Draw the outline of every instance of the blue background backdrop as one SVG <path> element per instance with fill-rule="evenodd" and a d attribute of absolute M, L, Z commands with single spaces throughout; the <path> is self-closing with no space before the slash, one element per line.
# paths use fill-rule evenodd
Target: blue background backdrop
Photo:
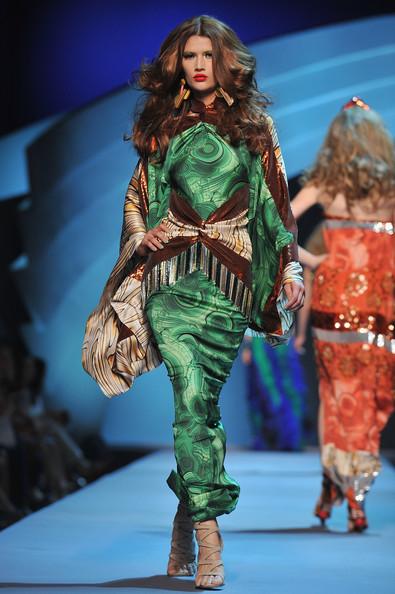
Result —
<path fill-rule="evenodd" d="M 2 77 L 1 87 L 0 135 L 43 117 L 75 108 L 127 82 L 132 71 L 139 67 L 142 59 L 151 59 L 157 52 L 161 42 L 170 30 L 184 19 L 201 14 L 210 14 L 229 24 L 246 44 L 310 28 L 394 11 L 394 4 L 389 0 L 377 0 L 373 3 L 364 3 L 356 0 L 324 2 L 261 1 L 247 0 L 232 3 L 226 0 L 191 0 L 187 2 L 152 0 L 148 2 L 125 0 L 67 0 L 38 0 L 34 1 L 8 0 L 0 4 L 0 61 Z"/>

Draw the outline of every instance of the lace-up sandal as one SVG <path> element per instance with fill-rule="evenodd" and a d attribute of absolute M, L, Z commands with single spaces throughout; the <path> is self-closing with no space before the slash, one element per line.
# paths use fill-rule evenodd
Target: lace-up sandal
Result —
<path fill-rule="evenodd" d="M 196 569 L 196 565 L 195 544 L 193 532 L 193 523 L 187 513 L 187 509 L 183 504 L 179 503 L 177 511 L 173 521 L 173 526 L 171 543 L 171 547 L 167 569 L 167 575 L 172 577 L 181 576 L 194 576 Z"/>
<path fill-rule="evenodd" d="M 204 589 L 215 589 L 224 585 L 224 566 L 221 557 L 221 553 L 223 549 L 223 542 L 216 519 L 200 522 L 195 522 L 194 526 L 196 538 L 199 548 L 198 564 L 197 573 L 195 577 L 195 584 L 197 588 Z M 211 537 L 214 533 L 218 535 L 218 543 L 214 544 Z"/>

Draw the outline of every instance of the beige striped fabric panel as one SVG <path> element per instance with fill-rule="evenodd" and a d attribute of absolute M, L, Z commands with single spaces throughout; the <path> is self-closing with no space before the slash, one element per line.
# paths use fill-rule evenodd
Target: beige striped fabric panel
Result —
<path fill-rule="evenodd" d="M 86 326 L 82 350 L 82 363 L 84 368 L 98 384 L 105 395 L 111 397 L 127 391 L 132 385 L 135 378 L 159 365 L 162 360 L 152 341 L 151 331 L 144 313 L 141 300 L 141 287 L 142 267 L 136 258 L 136 264 L 128 275 L 129 265 L 146 231 L 144 219 L 146 183 L 143 165 L 140 159 L 137 165 L 128 186 L 125 198 L 120 250 L 119 257 L 109 277 L 98 305 L 89 317 Z M 120 340 L 120 329 L 124 330 Z"/>

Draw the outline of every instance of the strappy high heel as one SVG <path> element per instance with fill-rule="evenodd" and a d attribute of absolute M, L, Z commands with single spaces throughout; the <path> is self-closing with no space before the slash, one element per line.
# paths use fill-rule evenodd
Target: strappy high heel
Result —
<path fill-rule="evenodd" d="M 327 519 L 331 516 L 332 508 L 334 505 L 338 505 L 342 503 L 344 497 L 339 487 L 324 473 L 322 481 L 322 488 L 321 493 L 314 510 L 314 515 L 320 519 L 322 527 L 324 526 Z"/>
<path fill-rule="evenodd" d="M 348 532 L 355 532 L 360 533 L 368 528 L 368 524 L 367 519 L 364 508 L 364 502 L 359 502 L 356 500 L 354 491 L 350 489 L 346 493 L 348 505 Z"/>
<path fill-rule="evenodd" d="M 171 547 L 167 569 L 167 575 L 172 577 L 179 576 L 194 576 L 196 569 L 195 543 L 193 533 L 193 523 L 187 513 L 186 507 L 181 503 L 179 503 L 176 514 L 173 521 L 173 526 L 171 543 Z"/>
<path fill-rule="evenodd" d="M 223 541 L 216 520 L 209 521 L 195 522 L 194 526 L 196 538 L 199 548 L 199 552 L 197 572 L 195 579 L 196 588 L 205 589 L 215 589 L 224 585 L 224 566 L 220 555 L 223 549 Z M 219 545 L 210 543 L 210 536 L 215 533 L 218 533 Z"/>

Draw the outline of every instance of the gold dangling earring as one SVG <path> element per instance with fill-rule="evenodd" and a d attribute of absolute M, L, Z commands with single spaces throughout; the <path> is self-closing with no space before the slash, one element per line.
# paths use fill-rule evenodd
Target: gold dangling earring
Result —
<path fill-rule="evenodd" d="M 180 84 L 180 88 L 179 92 L 175 98 L 174 101 L 175 108 L 178 109 L 181 105 L 184 100 L 187 100 L 190 95 L 190 90 L 189 88 L 185 88 L 186 82 L 184 78 L 181 78 Z"/>
<path fill-rule="evenodd" d="M 233 105 L 234 101 L 234 100 L 223 88 L 219 86 L 216 90 L 215 93 L 217 97 L 222 97 L 226 102 L 229 107 Z"/>

